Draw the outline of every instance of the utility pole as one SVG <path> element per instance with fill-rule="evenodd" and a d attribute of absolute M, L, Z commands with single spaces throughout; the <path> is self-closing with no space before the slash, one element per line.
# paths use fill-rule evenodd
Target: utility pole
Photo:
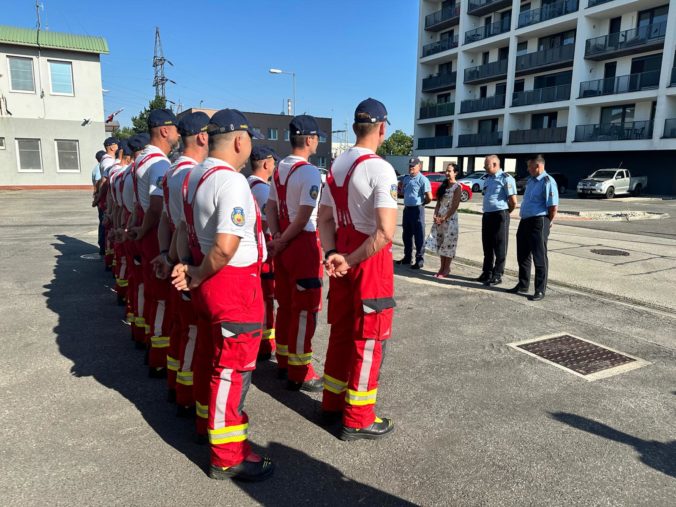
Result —
<path fill-rule="evenodd" d="M 166 91 L 165 86 L 167 82 L 177 84 L 172 80 L 167 78 L 164 73 L 164 66 L 166 62 L 173 67 L 172 63 L 164 57 L 162 48 L 159 27 L 156 27 L 155 38 L 154 56 L 153 60 L 154 76 L 153 85 L 156 91 L 156 96 L 166 99 Z"/>

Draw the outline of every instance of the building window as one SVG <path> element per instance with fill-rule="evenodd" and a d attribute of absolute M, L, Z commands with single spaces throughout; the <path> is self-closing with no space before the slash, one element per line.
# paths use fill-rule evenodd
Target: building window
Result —
<path fill-rule="evenodd" d="M 58 61 L 49 61 L 50 78 L 51 86 L 51 94 L 73 95 L 74 91 L 72 75 L 72 65 L 70 62 Z"/>
<path fill-rule="evenodd" d="M 33 61 L 31 58 L 15 57 L 7 57 L 9 63 L 10 81 L 10 90 L 14 92 L 35 92 L 33 69 Z"/>
<path fill-rule="evenodd" d="M 0 150 L 5 150 L 6 148 L 5 142 L 5 138 L 4 137 L 0 137 Z"/>
<path fill-rule="evenodd" d="M 278 129 L 274 128 L 268 128 L 268 134 L 267 136 L 268 140 L 274 141 L 278 140 Z"/>
<path fill-rule="evenodd" d="M 285 129 L 284 132 L 284 140 L 286 141 L 290 141 L 290 131 L 287 129 Z"/>
<path fill-rule="evenodd" d="M 321 136 L 320 134 L 319 139 L 319 143 L 326 143 L 327 141 L 327 137 L 325 136 Z"/>
<path fill-rule="evenodd" d="M 77 140 L 57 140 L 55 141 L 57 156 L 57 172 L 80 172 L 79 153 L 79 146 Z"/>
<path fill-rule="evenodd" d="M 322 168 L 326 168 L 327 161 L 326 157 L 322 156 L 318 156 L 317 159 L 317 167 Z"/>
<path fill-rule="evenodd" d="M 16 139 L 19 172 L 42 172 L 41 144 L 39 139 Z"/>

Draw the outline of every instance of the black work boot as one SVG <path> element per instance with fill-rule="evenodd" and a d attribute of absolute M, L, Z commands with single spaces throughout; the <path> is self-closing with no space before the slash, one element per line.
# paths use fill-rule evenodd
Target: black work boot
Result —
<path fill-rule="evenodd" d="M 392 420 L 387 418 L 380 419 L 376 416 L 376 420 L 369 426 L 365 428 L 350 428 L 343 426 L 340 439 L 344 441 L 350 441 L 362 439 L 380 439 L 385 437 L 394 430 L 394 424 Z"/>

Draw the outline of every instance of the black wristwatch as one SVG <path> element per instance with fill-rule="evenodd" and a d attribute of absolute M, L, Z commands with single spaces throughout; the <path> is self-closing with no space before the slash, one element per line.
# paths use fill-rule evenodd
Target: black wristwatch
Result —
<path fill-rule="evenodd" d="M 338 252 L 336 249 L 331 249 L 325 253 L 325 260 L 328 260 L 329 257 L 334 254 Z"/>

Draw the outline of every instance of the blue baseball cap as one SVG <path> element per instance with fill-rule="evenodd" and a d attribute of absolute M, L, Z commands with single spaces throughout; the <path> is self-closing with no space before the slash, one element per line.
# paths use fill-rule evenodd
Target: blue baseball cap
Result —
<path fill-rule="evenodd" d="M 127 142 L 129 148 L 131 152 L 141 151 L 149 142 L 149 138 L 148 134 L 136 134 L 128 139 Z"/>
<path fill-rule="evenodd" d="M 258 161 L 266 159 L 270 157 L 274 158 L 275 161 L 279 160 L 279 158 L 275 151 L 271 148 L 266 146 L 257 146 L 252 147 L 252 152 L 250 158 L 253 161 Z"/>
<path fill-rule="evenodd" d="M 409 159 L 409 167 L 412 167 L 422 163 L 422 161 L 417 157 L 413 157 Z"/>
<path fill-rule="evenodd" d="M 206 113 L 199 111 L 201 112 L 193 112 L 184 116 L 180 121 L 178 125 L 179 133 L 183 136 L 191 136 L 199 134 L 201 132 L 206 132 L 210 119 Z"/>
<path fill-rule="evenodd" d="M 373 98 L 368 98 L 360 103 L 355 110 L 354 121 L 356 123 L 376 123 L 385 122 L 390 123 L 387 117 L 387 111 L 383 103 Z"/>
<path fill-rule="evenodd" d="M 178 127 L 179 122 L 174 114 L 171 110 L 167 109 L 155 109 L 150 112 L 148 119 L 148 128 L 150 129 L 158 127 L 167 126 L 174 126 Z"/>
<path fill-rule="evenodd" d="M 236 109 L 223 109 L 215 113 L 210 120 L 207 131 L 210 135 L 214 135 L 239 131 L 246 131 L 250 134 L 252 138 L 259 139 L 265 139 L 265 137 L 257 130 L 250 126 L 249 122 L 245 115 Z"/>
<path fill-rule="evenodd" d="M 113 137 L 110 137 L 106 139 L 103 144 L 106 148 L 113 145 L 114 144 L 118 144 L 119 146 L 119 141 L 117 138 Z"/>
<path fill-rule="evenodd" d="M 300 115 L 294 117 L 289 124 L 290 136 L 309 135 L 315 135 L 327 137 L 326 133 L 320 130 L 317 120 L 311 115 Z"/>
<path fill-rule="evenodd" d="M 95 157 L 98 162 L 100 162 L 103 157 L 104 156 L 106 152 L 102 150 L 100 150 L 96 153 Z"/>
<path fill-rule="evenodd" d="M 121 140 L 118 145 L 118 150 L 122 150 L 124 154 L 128 155 L 129 154 L 131 153 L 129 145 L 127 140 Z"/>

